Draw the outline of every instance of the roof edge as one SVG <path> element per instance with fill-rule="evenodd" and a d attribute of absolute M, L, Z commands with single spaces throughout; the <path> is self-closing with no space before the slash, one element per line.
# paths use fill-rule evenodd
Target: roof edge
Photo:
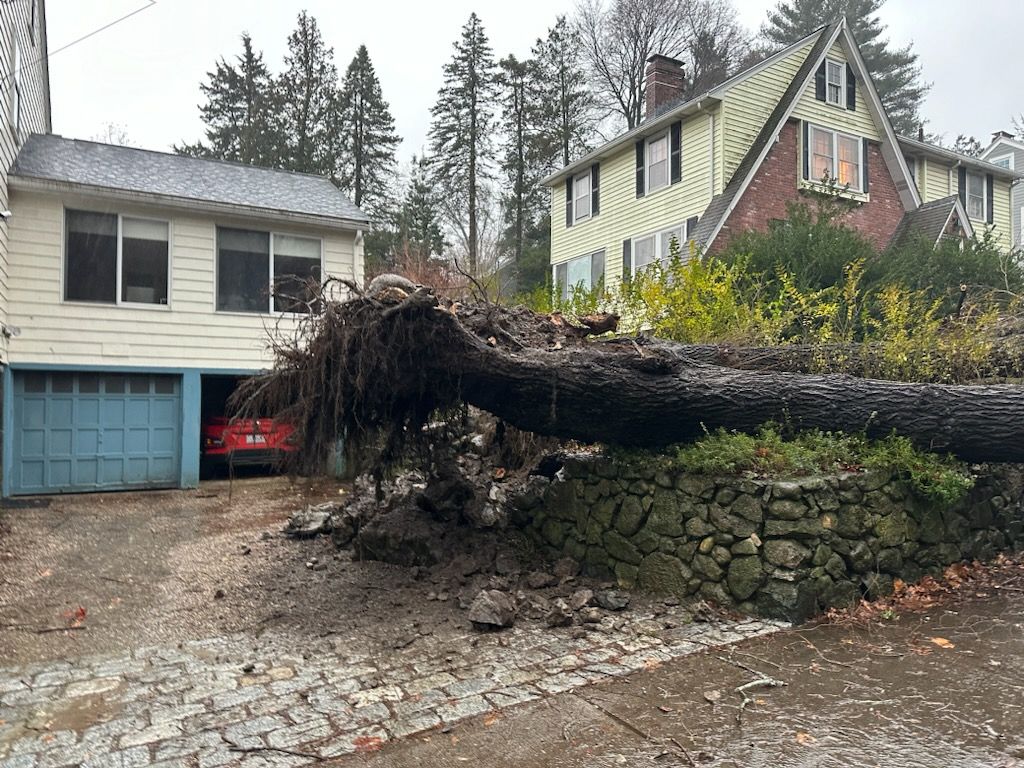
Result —
<path fill-rule="evenodd" d="M 10 188 L 17 190 L 51 193 L 76 193 L 123 201 L 133 202 L 196 212 L 219 212 L 242 217 L 268 219 L 308 224 L 333 229 L 353 231 L 364 230 L 372 224 L 371 218 L 355 219 L 244 205 L 146 192 L 57 180 L 20 174 L 12 170 L 8 177 Z"/>
<path fill-rule="evenodd" d="M 995 175 L 1011 179 L 1024 179 L 1024 173 L 994 165 L 986 160 L 965 155 L 952 150 L 905 136 L 897 136 L 898 143 L 925 154 L 929 154 L 957 162 L 961 164 L 975 166 Z"/>

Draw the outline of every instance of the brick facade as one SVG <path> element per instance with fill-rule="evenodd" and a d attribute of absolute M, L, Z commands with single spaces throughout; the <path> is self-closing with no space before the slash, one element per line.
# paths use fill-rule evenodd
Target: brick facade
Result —
<path fill-rule="evenodd" d="M 712 245 L 711 252 L 720 251 L 735 234 L 752 229 L 762 231 L 767 229 L 771 221 L 787 218 L 786 204 L 803 198 L 799 189 L 799 121 L 791 120 L 782 129 L 779 140 L 773 146 Z M 877 144 L 870 142 L 868 153 L 869 192 L 870 200 L 847 214 L 843 222 L 861 232 L 880 249 L 888 244 L 905 212 L 894 182 Z"/>

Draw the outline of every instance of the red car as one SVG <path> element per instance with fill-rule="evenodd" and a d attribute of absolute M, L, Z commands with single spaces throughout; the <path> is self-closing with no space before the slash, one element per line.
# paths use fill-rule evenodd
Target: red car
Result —
<path fill-rule="evenodd" d="M 277 422 L 269 418 L 232 420 L 219 416 L 206 418 L 202 424 L 201 437 L 202 460 L 206 466 L 247 465 L 272 464 L 282 458 L 285 453 L 296 451 L 297 447 L 293 441 L 294 428 L 290 424 Z"/>

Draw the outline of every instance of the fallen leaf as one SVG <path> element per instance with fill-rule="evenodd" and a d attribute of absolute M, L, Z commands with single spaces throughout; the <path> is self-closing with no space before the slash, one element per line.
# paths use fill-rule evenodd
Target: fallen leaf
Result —
<path fill-rule="evenodd" d="M 665 706 L 662 705 L 657 708 L 662 712 L 665 713 L 669 713 L 674 711 L 672 708 Z"/>
<path fill-rule="evenodd" d="M 496 467 L 493 473 L 493 477 L 496 479 L 502 479 L 507 475 L 507 470 L 503 467 Z"/>
<path fill-rule="evenodd" d="M 947 639 L 942 637 L 933 637 L 929 638 L 932 643 L 942 648 L 947 649 L 951 649 L 955 648 L 955 644 L 954 644 Z"/>
<path fill-rule="evenodd" d="M 46 578 L 52 576 L 52 569 L 48 568 L 40 571 L 38 575 L 42 578 Z"/>
<path fill-rule="evenodd" d="M 500 713 L 492 711 L 487 714 L 483 719 L 484 726 L 490 727 L 500 720 Z"/>
<path fill-rule="evenodd" d="M 796 735 L 795 739 L 798 744 L 805 745 L 814 743 L 817 740 L 807 732 L 799 731 Z"/>
<path fill-rule="evenodd" d="M 66 611 L 63 616 L 66 622 L 69 627 L 78 627 L 84 624 L 87 614 L 87 609 L 79 605 L 76 609 L 70 611 Z"/>
<path fill-rule="evenodd" d="M 711 704 L 715 704 L 721 700 L 722 696 L 721 691 L 717 690 L 708 690 L 703 693 L 704 698 Z"/>

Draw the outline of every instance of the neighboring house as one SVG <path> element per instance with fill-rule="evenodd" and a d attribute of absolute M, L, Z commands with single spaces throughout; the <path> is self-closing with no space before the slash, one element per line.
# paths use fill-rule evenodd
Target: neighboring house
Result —
<path fill-rule="evenodd" d="M 981 153 L 981 159 L 1011 171 L 1024 172 L 1024 142 L 1011 133 L 1004 131 L 999 131 L 993 135 L 992 143 Z M 1013 183 L 1012 196 L 1012 229 L 1014 246 L 1019 249 L 1024 247 L 1024 182 L 1018 180 Z"/>
<path fill-rule="evenodd" d="M 896 137 L 845 20 L 827 26 L 696 98 L 681 99 L 681 63 L 661 56 L 650 57 L 647 74 L 647 114 L 644 122 L 543 180 L 552 190 L 552 277 L 565 296 L 571 286 L 592 287 L 601 277 L 610 286 L 668 254 L 673 239 L 679 242 L 684 255 L 690 242 L 707 252 L 720 251 L 734 234 L 752 229 L 763 230 L 787 216 L 787 204 L 823 188 L 826 175 L 842 188 L 840 194 L 860 204 L 845 219 L 881 249 L 925 225 L 937 239 L 952 221 L 963 235 L 991 224 L 998 238 L 1009 248 L 1009 185 L 1018 175 L 1011 171 Z M 920 190 L 905 156 L 922 157 L 921 179 L 932 178 L 932 165 L 950 168 L 940 197 L 938 185 Z M 924 201 L 936 201 L 928 216 L 914 215 Z M 983 181 L 981 207 L 975 192 L 976 171 Z M 932 232 L 936 219 L 943 219 L 940 229 Z"/>
<path fill-rule="evenodd" d="M 30 118 L 23 111 L 19 140 L 4 161 L 7 218 L 0 261 L 3 290 L 3 495 L 158 487 L 191 487 L 198 484 L 201 418 L 224 413 L 225 402 L 240 377 L 268 368 L 270 332 L 291 335 L 308 312 L 308 278 L 363 278 L 362 234 L 369 220 L 325 178 L 70 139 L 50 134 L 44 68 L 37 84 L 23 84 L 38 114 Z M 0 6 L 5 15 L 12 6 L 28 8 L 27 0 Z M 4 45 L 11 31 L 4 17 Z"/>

